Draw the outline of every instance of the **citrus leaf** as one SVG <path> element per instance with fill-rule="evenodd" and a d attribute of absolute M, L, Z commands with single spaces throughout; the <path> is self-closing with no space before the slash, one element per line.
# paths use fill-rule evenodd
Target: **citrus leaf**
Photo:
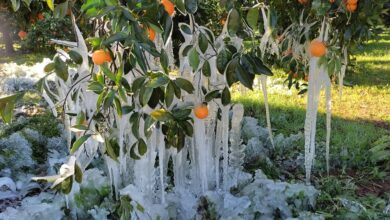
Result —
<path fill-rule="evenodd" d="M 84 142 L 88 140 L 91 135 L 89 134 L 82 136 L 74 142 L 71 148 L 70 153 L 72 154 L 77 151 Z"/>

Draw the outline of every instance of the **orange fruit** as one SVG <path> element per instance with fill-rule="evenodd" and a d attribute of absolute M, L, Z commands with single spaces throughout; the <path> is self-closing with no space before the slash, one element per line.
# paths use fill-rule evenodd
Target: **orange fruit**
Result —
<path fill-rule="evenodd" d="M 95 51 L 92 55 L 92 59 L 93 63 L 97 65 L 101 65 L 106 62 L 111 62 L 112 60 L 112 59 L 109 53 L 101 49 L 102 50 L 99 50 Z"/>
<path fill-rule="evenodd" d="M 356 5 L 358 2 L 358 0 L 347 0 L 347 4 L 349 4 Z"/>
<path fill-rule="evenodd" d="M 19 31 L 18 35 L 21 40 L 25 40 L 27 37 L 27 32 L 23 31 Z"/>
<path fill-rule="evenodd" d="M 347 4 L 346 7 L 347 11 L 352 12 L 356 11 L 357 7 L 357 4 Z"/>
<path fill-rule="evenodd" d="M 169 0 L 161 0 L 161 4 L 163 5 L 165 10 L 169 15 L 170 16 L 172 16 L 175 10 L 174 8 L 174 4 Z"/>
<path fill-rule="evenodd" d="M 40 13 L 37 15 L 37 19 L 40 20 L 44 20 L 44 15 L 41 13 Z"/>
<path fill-rule="evenodd" d="M 203 104 L 199 105 L 194 108 L 194 114 L 196 118 L 200 119 L 204 119 L 208 117 L 208 109 L 207 105 Z"/>
<path fill-rule="evenodd" d="M 151 41 L 154 41 L 156 34 L 155 32 L 152 28 L 148 28 L 148 36 Z"/>
<path fill-rule="evenodd" d="M 318 40 L 313 40 L 310 44 L 309 48 L 311 56 L 317 57 L 321 57 L 325 55 L 327 51 L 327 49 L 324 43 Z"/>
<path fill-rule="evenodd" d="M 303 5 L 308 3 L 308 0 L 299 0 L 297 1 L 301 4 L 303 4 Z"/>

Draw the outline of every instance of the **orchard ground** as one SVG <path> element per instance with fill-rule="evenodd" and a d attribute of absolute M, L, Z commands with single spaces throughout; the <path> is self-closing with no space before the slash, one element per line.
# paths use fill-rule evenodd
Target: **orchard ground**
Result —
<path fill-rule="evenodd" d="M 325 159 L 324 149 L 319 146 L 314 175 L 314 184 L 323 191 L 318 202 L 319 209 L 326 215 L 336 212 L 344 212 L 340 202 L 341 197 L 351 198 L 358 201 L 366 207 L 368 217 L 373 213 L 382 211 L 390 195 L 390 162 L 375 163 L 370 156 L 369 149 L 373 148 L 381 138 L 390 136 L 390 29 L 375 39 L 354 50 L 355 66 L 347 71 L 346 84 L 351 86 L 344 86 L 342 96 L 339 96 L 339 87 L 334 85 L 332 91 L 333 100 L 332 105 L 331 165 L 331 173 L 329 177 L 326 175 L 324 163 Z M 286 136 L 303 131 L 306 103 L 307 99 L 306 95 L 299 95 L 295 89 L 288 90 L 283 84 L 287 74 L 279 70 L 274 70 L 275 76 L 270 79 L 269 99 L 271 116 L 271 121 L 275 134 L 282 134 Z M 258 118 L 262 126 L 266 126 L 263 96 L 259 90 L 252 91 L 240 89 L 236 89 L 233 93 L 234 101 L 244 103 L 246 115 Z M 32 65 L 37 62 L 41 62 L 44 58 L 53 56 L 44 54 L 23 54 L 17 52 L 17 55 L 10 57 L 0 55 L 0 72 L 2 63 L 14 62 L 18 64 Z M 261 162 L 257 164 L 250 164 L 247 169 L 263 168 L 264 172 L 274 178 L 278 178 L 275 174 L 289 172 L 289 181 L 303 179 L 304 171 L 299 169 L 291 171 L 283 170 L 283 167 L 265 167 Z M 325 141 L 325 112 L 323 95 L 320 103 L 317 141 Z M 35 103 L 40 102 L 38 94 L 29 93 L 24 100 Z M 303 142 L 301 148 L 295 150 L 304 152 Z M 279 156 L 275 152 L 275 157 Z M 387 144 L 390 144 L 389 138 Z"/>

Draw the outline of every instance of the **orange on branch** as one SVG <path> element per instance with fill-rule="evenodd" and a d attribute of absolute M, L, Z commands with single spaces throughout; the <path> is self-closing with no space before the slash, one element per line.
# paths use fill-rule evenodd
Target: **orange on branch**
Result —
<path fill-rule="evenodd" d="M 307 4 L 309 0 L 298 0 L 299 3 L 303 5 Z"/>
<path fill-rule="evenodd" d="M 151 41 L 154 41 L 156 34 L 155 32 L 152 28 L 148 28 L 148 36 Z"/>
<path fill-rule="evenodd" d="M 209 114 L 207 105 L 203 104 L 196 106 L 193 111 L 194 111 L 194 114 L 196 118 L 200 119 L 204 119 L 208 117 L 208 113 Z"/>
<path fill-rule="evenodd" d="M 325 55 L 327 51 L 326 45 L 322 42 L 318 40 L 313 40 L 310 44 L 309 48 L 311 56 L 317 57 L 321 57 Z"/>
<path fill-rule="evenodd" d="M 44 15 L 41 13 L 40 12 L 37 16 L 37 19 L 41 21 L 42 20 L 44 20 Z"/>
<path fill-rule="evenodd" d="M 169 15 L 170 16 L 172 16 L 174 13 L 175 12 L 174 5 L 170 0 L 161 0 L 161 4 L 163 5 L 165 10 Z"/>
<path fill-rule="evenodd" d="M 352 12 L 356 11 L 357 7 L 357 4 L 347 4 L 346 7 L 347 11 Z"/>
<path fill-rule="evenodd" d="M 358 0 L 347 0 L 347 4 L 349 4 L 356 5 L 358 2 Z"/>
<path fill-rule="evenodd" d="M 95 51 L 92 55 L 92 59 L 93 63 L 97 65 L 101 65 L 106 62 L 111 62 L 112 60 L 112 59 L 109 53 L 101 49 L 102 50 L 99 50 Z"/>
<path fill-rule="evenodd" d="M 21 40 L 25 40 L 27 37 L 27 32 L 23 31 L 19 31 L 18 35 Z"/>

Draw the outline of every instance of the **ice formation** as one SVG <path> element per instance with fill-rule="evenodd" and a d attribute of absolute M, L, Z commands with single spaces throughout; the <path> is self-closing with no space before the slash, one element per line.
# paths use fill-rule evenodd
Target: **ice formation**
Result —
<path fill-rule="evenodd" d="M 119 151 L 118 162 L 104 155 L 112 190 L 117 197 L 128 195 L 134 200 L 148 208 L 148 214 L 152 216 L 154 212 L 164 213 L 162 207 L 169 205 L 170 197 L 166 194 L 168 161 L 172 159 L 174 172 L 173 193 L 186 197 L 199 196 L 210 190 L 228 190 L 232 187 L 250 180 L 250 174 L 243 174 L 242 165 L 245 156 L 244 152 L 245 148 L 241 140 L 241 123 L 244 112 L 243 106 L 239 104 L 233 105 L 223 105 L 219 99 L 209 103 L 209 118 L 201 120 L 194 117 L 194 137 L 186 137 L 185 146 L 179 153 L 176 149 L 166 149 L 163 134 L 160 128 L 154 127 L 149 139 L 144 132 L 145 120 L 141 118 L 139 124 L 140 136 L 145 140 L 148 147 L 146 154 L 135 160 L 131 158 L 125 146 L 131 146 L 138 141 L 131 132 L 130 115 L 119 116 L 113 112 L 109 114 L 113 137 L 118 141 Z M 55 88 L 50 89 L 47 85 L 43 96 L 54 111 L 56 105 L 62 105 L 66 113 L 85 114 L 88 121 L 93 126 L 92 116 L 95 112 L 97 95 L 87 89 L 87 82 L 90 77 L 90 73 L 88 61 L 88 51 L 81 33 L 75 25 L 77 43 L 54 40 L 56 43 L 68 46 L 83 56 L 83 63 L 75 70 L 71 71 L 67 82 L 57 77 L 54 82 Z M 208 86 L 211 91 L 217 89 L 222 90 L 227 84 L 225 77 L 217 73 L 216 64 L 216 52 L 225 48 L 224 38 L 229 35 L 226 24 L 221 35 L 215 39 L 215 52 L 210 46 L 204 54 L 212 67 L 210 80 L 206 79 L 198 70 L 193 70 L 189 63 L 188 57 L 180 57 L 180 76 L 194 82 L 195 90 L 193 94 L 186 94 L 182 101 L 196 104 L 203 102 L 201 86 Z M 104 146 L 99 133 L 86 133 L 96 137 L 87 140 L 75 153 L 69 162 L 61 167 L 62 173 L 57 178 L 55 183 L 73 174 L 74 164 L 78 163 L 83 171 Z M 182 32 L 185 39 L 181 49 L 197 40 L 200 33 L 210 33 L 212 31 L 197 25 L 192 18 L 189 25 L 185 24 L 193 34 Z M 168 50 L 169 62 L 173 63 L 172 49 L 170 39 L 164 44 L 161 36 L 157 36 L 155 40 L 158 49 Z M 76 117 L 66 114 L 64 116 L 68 143 L 71 144 L 72 132 L 71 126 L 75 124 Z M 154 58 L 146 53 L 151 69 L 157 71 L 161 68 Z M 235 36 L 230 39 L 237 51 L 241 49 L 242 39 Z M 135 70 L 133 74 L 123 75 L 130 83 L 138 76 Z M 153 110 L 146 106 L 137 110 L 140 112 L 149 113 Z M 221 110 L 221 119 L 217 118 L 217 110 Z M 60 51 L 59 57 L 64 59 L 66 55 Z M 92 215 L 100 215 L 98 212 L 92 211 Z M 174 103 L 182 102 L 175 98 Z M 92 73 L 98 70 L 94 68 Z M 203 59 L 199 66 L 202 66 Z"/>
<path fill-rule="evenodd" d="M 305 130 L 305 158 L 306 180 L 307 183 L 310 183 L 310 179 L 311 171 L 313 164 L 315 153 L 315 144 L 316 128 L 317 116 L 320 94 L 321 90 L 324 86 L 326 95 L 326 127 L 327 131 L 326 140 L 326 153 L 327 169 L 329 172 L 329 146 L 330 140 L 331 98 L 331 92 L 330 90 L 331 84 L 329 76 L 327 70 L 324 65 L 319 65 L 320 58 L 316 57 L 312 57 L 309 62 L 309 80 L 308 87 L 307 106 L 305 124 L 304 128 Z M 328 39 L 329 25 L 324 19 L 318 40 L 326 42 Z"/>

